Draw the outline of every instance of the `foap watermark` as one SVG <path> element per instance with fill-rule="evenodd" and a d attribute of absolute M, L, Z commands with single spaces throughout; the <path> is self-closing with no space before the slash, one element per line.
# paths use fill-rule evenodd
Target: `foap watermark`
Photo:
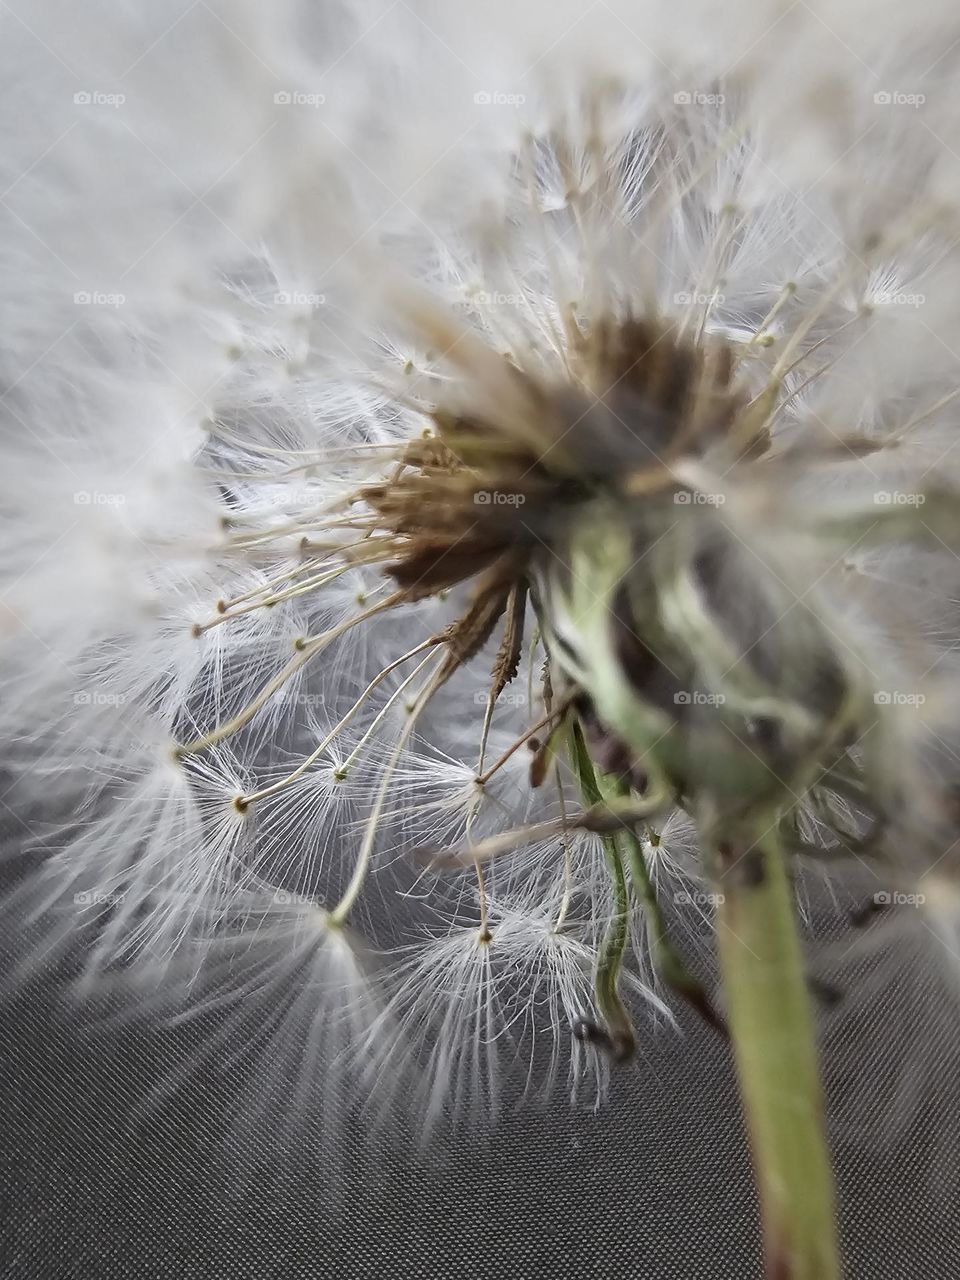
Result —
<path fill-rule="evenodd" d="M 309 308 L 324 306 L 326 302 L 325 294 L 297 291 L 278 291 L 274 296 L 273 300 L 276 305 L 291 306 Z"/>
<path fill-rule="evenodd" d="M 520 106 L 526 102 L 526 95 L 519 93 L 514 93 L 497 90 L 481 90 L 474 93 L 473 98 L 474 105 L 485 106 Z"/>
<path fill-rule="evenodd" d="M 522 306 L 525 300 L 523 293 L 516 293 L 479 290 L 469 295 L 467 302 L 478 306 L 515 307 Z"/>
<path fill-rule="evenodd" d="M 294 892 L 283 889 L 275 889 L 273 896 L 273 900 L 276 905 L 295 905 L 313 907 L 317 905 L 315 899 L 307 895 Z"/>
<path fill-rule="evenodd" d="M 877 306 L 901 306 L 918 308 L 926 304 L 926 294 L 902 291 L 880 290 L 873 293 L 870 298 L 872 305 Z"/>
<path fill-rule="evenodd" d="M 722 706 L 726 701 L 725 695 L 718 693 L 696 690 L 682 690 L 675 693 L 673 700 L 676 705 L 687 706 Z"/>
<path fill-rule="evenodd" d="M 724 93 L 708 93 L 696 90 L 681 90 L 673 94 L 673 100 L 676 105 L 685 106 L 689 105 L 715 107 L 722 106 L 726 100 Z"/>
<path fill-rule="evenodd" d="M 496 700 L 497 705 L 504 705 L 520 707 L 525 707 L 528 703 L 528 697 L 522 692 L 507 688 L 501 691 Z M 474 694 L 473 700 L 476 705 L 485 707 L 489 696 L 485 690 L 477 690 Z"/>
<path fill-rule="evenodd" d="M 900 491 L 876 491 L 873 496 L 874 504 L 885 506 L 923 506 L 926 501 L 926 496 L 923 492 Z"/>
<path fill-rule="evenodd" d="M 309 484 L 304 484 L 287 488 L 277 485 L 259 495 L 257 501 L 259 507 L 294 511 L 307 505 L 316 505 L 318 498 L 318 488 Z"/>
<path fill-rule="evenodd" d="M 92 906 L 111 906 L 121 904 L 125 894 L 97 889 L 91 889 L 77 892 L 73 896 L 74 905 L 87 907 Z"/>
<path fill-rule="evenodd" d="M 75 292 L 73 296 L 74 305 L 118 308 L 124 305 L 126 301 L 126 295 L 118 292 L 84 291 Z"/>
<path fill-rule="evenodd" d="M 887 706 L 909 706 L 918 707 L 923 705 L 926 701 L 926 694 L 894 690 L 879 690 L 874 693 L 873 700 L 876 705 Z"/>
<path fill-rule="evenodd" d="M 475 505 L 512 506 L 522 506 L 525 502 L 525 495 L 497 490 L 491 491 L 479 490 L 474 495 L 474 501 Z"/>
<path fill-rule="evenodd" d="M 722 305 L 725 301 L 725 294 L 715 290 L 708 293 L 700 291 L 679 291 L 673 295 L 674 304 L 680 306 L 705 306 Z"/>
<path fill-rule="evenodd" d="M 95 491 L 76 491 L 73 495 L 73 501 L 75 505 L 94 506 L 122 506 L 126 501 L 126 495 L 122 493 Z"/>
<path fill-rule="evenodd" d="M 306 92 L 298 90 L 280 90 L 273 95 L 274 104 L 280 106 L 303 106 L 315 108 L 324 105 L 327 99 L 325 94 L 316 92 Z"/>
<path fill-rule="evenodd" d="M 73 96 L 74 104 L 80 106 L 102 106 L 117 108 L 123 106 L 126 101 L 126 95 L 122 93 L 109 93 L 97 90 L 90 91 L 78 91 Z"/>
<path fill-rule="evenodd" d="M 725 902 L 725 895 L 721 893 L 712 893 L 697 891 L 680 890 L 673 893 L 673 901 L 676 906 L 717 907 Z"/>
<path fill-rule="evenodd" d="M 308 693 L 293 691 L 280 691 L 275 697 L 277 703 L 285 705 L 308 708 L 324 708 L 329 702 L 329 696 L 318 693 Z"/>
<path fill-rule="evenodd" d="M 696 505 L 719 506 L 725 504 L 725 494 L 698 490 L 680 490 L 674 494 L 673 502 L 678 505 Z"/>
<path fill-rule="evenodd" d="M 885 90 L 874 93 L 873 100 L 875 105 L 909 106 L 915 109 L 923 105 L 926 101 L 926 95 L 922 93 L 913 93 L 896 90 L 889 91 Z"/>
<path fill-rule="evenodd" d="M 73 701 L 76 706 L 111 706 L 116 707 L 123 706 L 126 701 L 125 695 L 110 692 L 100 691 L 83 690 L 74 694 Z"/>
<path fill-rule="evenodd" d="M 879 891 L 873 894 L 873 902 L 877 907 L 898 906 L 922 906 L 926 901 L 926 895 L 922 893 L 907 893 L 899 891 Z"/>

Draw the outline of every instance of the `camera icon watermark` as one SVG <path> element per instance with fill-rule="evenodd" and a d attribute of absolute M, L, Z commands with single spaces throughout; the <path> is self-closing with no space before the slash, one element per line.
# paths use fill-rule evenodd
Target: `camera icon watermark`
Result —
<path fill-rule="evenodd" d="M 273 892 L 273 901 L 275 905 L 284 906 L 295 905 L 313 907 L 317 905 L 315 899 L 310 896 L 278 888 Z"/>
<path fill-rule="evenodd" d="M 875 306 L 901 306 L 918 308 L 926 304 L 926 294 L 902 291 L 879 290 L 870 295 L 870 303 Z"/>
<path fill-rule="evenodd" d="M 897 891 L 879 891 L 873 894 L 872 901 L 877 907 L 898 906 L 922 906 L 927 900 L 926 895 L 922 893 L 908 893 Z"/>
<path fill-rule="evenodd" d="M 516 307 L 523 305 L 524 301 L 524 295 L 520 293 L 515 293 L 479 290 L 469 295 L 468 302 L 480 306 Z"/>
<path fill-rule="evenodd" d="M 496 700 L 497 705 L 503 705 L 519 707 L 525 707 L 528 703 L 528 698 L 523 692 L 506 688 L 499 695 Z M 473 696 L 474 705 L 485 706 L 488 701 L 489 694 L 483 690 L 476 690 Z"/>
<path fill-rule="evenodd" d="M 875 105 L 909 106 L 915 109 L 923 105 L 926 101 L 926 95 L 922 93 L 909 93 L 898 90 L 891 91 L 879 91 L 873 94 L 873 101 Z"/>
<path fill-rule="evenodd" d="M 126 295 L 120 293 L 82 290 L 73 293 L 73 301 L 75 305 L 86 306 L 103 306 L 117 308 L 123 306 L 126 301 Z"/>
<path fill-rule="evenodd" d="M 325 104 L 327 100 L 325 93 L 305 92 L 297 90 L 281 90 L 273 94 L 273 101 L 275 105 L 282 106 L 290 105 L 297 106 L 304 106 L 316 108 Z"/>
<path fill-rule="evenodd" d="M 95 889 L 76 892 L 73 896 L 74 905 L 87 907 L 92 906 L 111 906 L 121 904 L 124 899 L 124 893 L 108 892 Z"/>
<path fill-rule="evenodd" d="M 725 903 L 725 895 L 721 893 L 712 893 L 696 891 L 679 890 L 673 893 L 673 901 L 676 906 L 716 907 Z"/>
<path fill-rule="evenodd" d="M 73 501 L 75 505 L 92 506 L 120 506 L 126 503 L 126 495 L 122 493 L 94 491 L 75 491 L 73 495 Z"/>
<path fill-rule="evenodd" d="M 726 698 L 723 694 L 698 690 L 682 690 L 675 693 L 673 699 L 676 706 L 720 706 L 726 703 Z"/>
<path fill-rule="evenodd" d="M 329 698 L 325 695 L 318 693 L 306 693 L 295 691 L 281 691 L 275 696 L 278 704 L 282 704 L 308 708 L 318 707 L 322 708 L 327 705 Z"/>
<path fill-rule="evenodd" d="M 498 106 L 520 106 L 526 102 L 526 95 L 518 93 L 509 93 L 498 90 L 481 90 L 474 93 L 473 98 L 474 105 L 487 106 L 491 105 Z"/>
<path fill-rule="evenodd" d="M 874 504 L 882 506 L 910 506 L 919 507 L 924 505 L 926 501 L 926 495 L 921 492 L 889 491 L 876 491 L 873 496 Z"/>
<path fill-rule="evenodd" d="M 326 296 L 321 293 L 315 293 L 296 291 L 279 291 L 274 294 L 273 301 L 277 305 L 311 308 L 326 305 Z"/>
<path fill-rule="evenodd" d="M 909 706 L 918 707 L 923 705 L 926 701 L 926 695 L 919 693 L 915 693 L 896 690 L 891 691 L 879 690 L 874 693 L 873 698 L 875 705 L 884 706 Z"/>
<path fill-rule="evenodd" d="M 695 90 L 681 90 L 673 94 L 674 105 L 686 106 L 690 105 L 715 107 L 722 106 L 726 100 L 724 93 L 706 93 Z"/>
<path fill-rule="evenodd" d="M 474 493 L 474 504 L 484 506 L 513 506 L 518 507 L 524 505 L 526 500 L 525 495 L 510 492 L 479 490 Z"/>
<path fill-rule="evenodd" d="M 117 707 L 125 705 L 126 699 L 125 695 L 100 691 L 82 690 L 75 693 L 73 699 L 74 705 L 81 706 L 110 706 Z"/>
<path fill-rule="evenodd" d="M 126 95 L 122 93 L 109 93 L 96 90 L 92 91 L 78 91 L 73 96 L 74 104 L 80 106 L 105 106 L 115 108 L 121 107 L 126 101 Z"/>
<path fill-rule="evenodd" d="M 716 493 L 697 490 L 679 490 L 673 495 L 673 501 L 677 505 L 712 506 L 723 506 L 727 497 L 721 493 Z"/>
<path fill-rule="evenodd" d="M 680 306 L 703 306 L 722 305 L 725 301 L 725 294 L 715 290 L 709 293 L 699 292 L 679 291 L 673 295 L 674 304 Z"/>

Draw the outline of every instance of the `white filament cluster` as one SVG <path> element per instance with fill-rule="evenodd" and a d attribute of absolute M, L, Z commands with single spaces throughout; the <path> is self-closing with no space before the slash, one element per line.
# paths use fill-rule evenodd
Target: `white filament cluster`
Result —
<path fill-rule="evenodd" d="M 91 913 L 103 917 L 85 948 L 89 975 L 132 963 L 173 984 L 198 982 L 214 1008 L 264 1012 L 264 1048 L 285 1057 L 306 1100 L 329 1073 L 365 1087 L 420 1062 L 428 1116 L 497 1100 L 501 1070 L 552 1037 L 549 1076 L 608 1070 L 567 1028 L 590 1000 L 592 959 L 612 907 L 595 838 L 540 841 L 490 869 L 485 906 L 491 939 L 477 939 L 478 890 L 470 874 L 439 878 L 407 855 L 413 849 L 479 838 L 576 804 L 553 779 L 531 795 L 524 749 L 477 786 L 490 654 L 458 673 L 410 728 L 410 713 L 433 668 L 425 643 L 451 617 L 454 601 L 435 599 L 377 614 L 392 587 L 375 568 L 332 562 L 324 544 L 343 540 L 341 499 L 363 481 L 390 474 L 389 448 L 422 432 L 433 404 L 465 409 L 499 393 L 461 351 L 436 350 L 413 316 L 427 308 L 537 376 L 561 382 L 570 370 L 570 315 L 659 313 L 695 340 L 714 333 L 736 344 L 748 393 L 780 380 L 773 451 L 809 451 L 818 463 L 791 471 L 790 490 L 730 505 L 749 545 L 794 561 L 798 593 L 816 587 L 844 644 L 855 644 L 881 690 L 908 697 L 917 765 L 949 736 L 960 580 L 949 548 L 816 544 L 817 515 L 906 506 L 959 479 L 960 116 L 950 82 L 960 45 L 949 5 L 928 5 L 920 31 L 895 4 L 780 5 L 671 3 L 549 4 L 420 5 L 257 3 L 102 6 L 101 18 L 51 2 L 5 6 L 2 87 L 7 117 L 21 122 L 0 147 L 0 430 L 0 632 L 4 677 L 0 723 L 13 783 L 7 799 L 38 861 L 30 908 L 65 948 Z M 491 766 L 538 716 L 542 651 L 529 635 L 520 672 L 496 708 L 484 763 Z M 697 868 L 685 818 L 667 813 L 645 848 L 654 877 L 685 890 Z M 912 870 L 949 878 L 959 869 L 935 825 Z M 347 930 L 325 915 L 355 881 L 358 851 L 364 864 Z M 660 1010 L 641 957 L 627 994 Z M 922 784 L 907 826 L 922 831 L 929 786 Z M 777 532 L 780 503 L 806 517 Z"/>

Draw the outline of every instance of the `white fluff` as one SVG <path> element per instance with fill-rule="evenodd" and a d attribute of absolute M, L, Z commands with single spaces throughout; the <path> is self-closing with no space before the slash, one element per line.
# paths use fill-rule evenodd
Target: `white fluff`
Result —
<path fill-rule="evenodd" d="M 498 1101 L 501 1068 L 535 1032 L 556 1037 L 550 1077 L 591 1072 L 602 1087 L 607 1067 L 565 1029 L 590 1001 L 591 961 L 609 911 L 601 860 L 591 840 L 540 842 L 496 868 L 489 889 L 493 942 L 478 943 L 473 880 L 455 875 L 436 887 L 439 928 L 423 903 L 432 881 L 406 859 L 411 844 L 452 844 L 560 811 L 554 781 L 531 799 L 524 749 L 482 790 L 474 784 L 490 653 L 482 654 L 424 714 L 388 786 L 372 872 L 357 904 L 376 946 L 400 948 L 385 981 L 322 916 L 348 882 L 391 752 L 428 670 L 404 686 L 420 657 L 399 666 L 353 714 L 350 709 L 381 668 L 421 644 L 453 616 L 454 601 L 431 600 L 334 634 L 391 590 L 372 569 L 330 575 L 313 543 L 340 497 L 383 471 L 383 447 L 421 434 L 424 407 L 506 397 L 491 351 L 555 380 L 565 376 L 570 306 L 641 315 L 653 305 L 694 333 L 749 343 L 749 388 L 783 375 L 776 449 L 837 446 L 837 453 L 772 499 L 789 523 L 768 545 L 755 494 L 730 492 L 730 520 L 794 571 L 797 594 L 812 590 L 880 687 L 930 692 L 956 639 L 956 560 L 945 548 L 818 546 L 819 522 L 875 504 L 875 496 L 957 484 L 959 116 L 951 89 L 958 19 L 948 4 L 927 5 L 920 25 L 897 4 L 812 5 L 661 3 L 442 4 L 298 3 L 72 5 L 6 4 L 1 45 L 8 131 L 0 148 L 0 430 L 2 707 L 19 818 L 38 835 L 35 910 L 53 910 L 55 938 L 69 944 L 76 910 L 109 908 L 89 953 L 91 974 L 137 959 L 154 972 L 207 965 L 216 984 L 224 933 L 242 949 L 239 1001 L 281 1002 L 264 1050 L 288 1058 L 305 1099 L 326 1073 L 365 1086 L 388 1069 L 344 1068 L 324 1037 L 370 1060 L 412 1035 L 393 1061 L 424 1071 L 426 1116 Z M 528 654 L 487 745 L 488 766 L 539 713 L 536 654 Z M 675 813 L 645 850 L 655 879 L 686 886 L 696 874 L 692 832 Z M 241 715 L 271 689 L 230 739 L 180 761 L 174 749 Z M 465 340 L 436 351 L 423 321 L 423 296 Z M 855 466 L 838 442 L 858 436 L 878 446 Z M 349 726 L 304 771 L 297 768 L 345 715 Z M 661 1009 L 649 984 L 631 978 L 628 995 Z M 921 744 L 938 731 L 933 714 L 906 734 Z M 573 932 L 551 931 L 566 892 Z M 240 813 L 235 800 L 293 778 Z M 298 641 L 330 638 L 300 667 Z M 687 894 L 693 935 L 702 902 Z"/>

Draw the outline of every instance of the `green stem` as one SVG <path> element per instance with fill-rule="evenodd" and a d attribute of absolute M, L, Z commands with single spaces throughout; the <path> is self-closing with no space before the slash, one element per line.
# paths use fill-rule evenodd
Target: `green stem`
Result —
<path fill-rule="evenodd" d="M 605 1031 L 616 1059 L 630 1058 L 635 1048 L 635 1036 L 632 1022 L 619 994 L 619 979 L 629 938 L 630 893 L 622 859 L 614 835 L 601 837 L 604 854 L 612 885 L 614 910 L 598 953 L 595 980 L 597 1006 L 606 1024 Z M 590 806 L 603 803 L 604 796 L 578 724 L 571 729 L 571 752 L 582 794 Z"/>
<path fill-rule="evenodd" d="M 663 913 L 643 850 L 642 842 L 632 828 L 625 828 L 617 837 L 620 848 L 625 851 L 634 892 L 646 919 L 649 930 L 649 945 L 656 973 L 667 986 L 690 1005 L 710 1026 L 726 1035 L 726 1030 L 713 1008 L 702 984 L 693 977 L 670 939 Z M 630 795 L 630 788 L 627 782 L 612 775 L 597 774 L 599 785 L 605 798 L 609 800 Z"/>
<path fill-rule="evenodd" d="M 717 896 L 717 943 L 725 991 L 728 1019 L 749 1131 L 762 1214 L 767 1276 L 772 1280 L 838 1280 L 840 1274 L 831 1165 L 825 1134 L 814 1026 L 790 881 L 776 828 L 755 822 L 746 832 L 716 834 L 709 847 Z"/>
<path fill-rule="evenodd" d="M 690 972 L 669 937 L 664 917 L 644 855 L 641 841 L 633 830 L 623 832 L 621 837 L 622 845 L 626 849 L 634 890 L 647 920 L 650 931 L 649 942 L 656 972 L 669 988 L 688 1003 L 707 1023 L 722 1034 L 726 1034 L 726 1029 L 714 1010 L 704 987 Z"/>

